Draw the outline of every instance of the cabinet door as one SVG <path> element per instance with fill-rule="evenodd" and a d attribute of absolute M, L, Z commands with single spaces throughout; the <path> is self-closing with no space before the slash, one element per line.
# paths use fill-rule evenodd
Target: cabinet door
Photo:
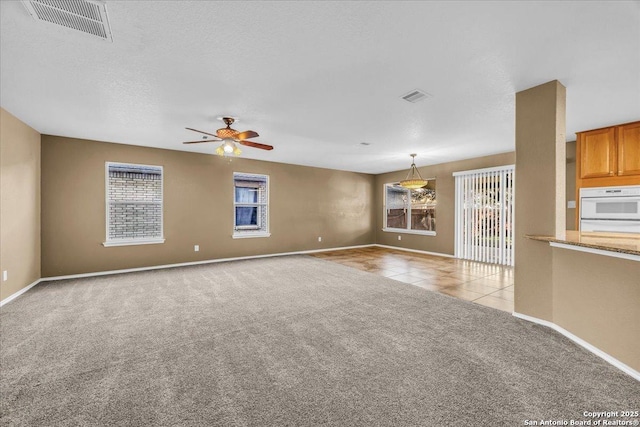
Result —
<path fill-rule="evenodd" d="M 590 178 L 612 176 L 615 174 L 615 163 L 617 155 L 615 136 L 615 127 L 602 129 L 580 133 L 580 178 Z"/>
<path fill-rule="evenodd" d="M 636 122 L 628 125 L 618 127 L 618 175 L 640 175 L 640 122 Z"/>

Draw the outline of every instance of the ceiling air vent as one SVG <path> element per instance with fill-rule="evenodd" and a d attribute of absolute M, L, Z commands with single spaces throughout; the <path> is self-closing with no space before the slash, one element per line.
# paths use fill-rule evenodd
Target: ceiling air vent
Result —
<path fill-rule="evenodd" d="M 431 97 L 431 95 L 419 89 L 415 89 L 406 94 L 402 96 L 402 100 L 403 99 L 409 102 L 415 103 L 424 99 Z"/>
<path fill-rule="evenodd" d="M 112 41 L 112 36 L 106 9 L 106 5 L 103 1 L 95 0 L 22 0 L 23 4 L 34 19 L 51 23 L 75 30 L 98 37 L 106 41 Z"/>

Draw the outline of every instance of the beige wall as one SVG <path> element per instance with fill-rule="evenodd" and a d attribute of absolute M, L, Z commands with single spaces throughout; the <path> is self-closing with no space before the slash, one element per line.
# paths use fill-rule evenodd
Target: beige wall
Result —
<path fill-rule="evenodd" d="M 565 230 L 566 154 L 565 125 L 565 106 L 566 90 L 557 80 L 516 93 L 516 131 L 515 234 L 514 238 L 515 266 L 515 312 L 550 321 L 552 321 L 552 262 L 551 251 L 534 241 L 524 238 L 526 234 L 555 236 Z"/>
<path fill-rule="evenodd" d="M 548 248 L 553 254 L 553 301 L 553 322 L 638 371 L 640 371 L 640 307 L 640 262 L 557 248 Z"/>
<path fill-rule="evenodd" d="M 32 283 L 40 278 L 40 153 L 40 134 L 25 124 L 5 110 L 0 107 L 0 270 L 8 273 L 8 281 L 0 281 L 0 300 L 4 299 Z"/>
<path fill-rule="evenodd" d="M 42 276 L 47 277 L 223 258 L 369 244 L 374 243 L 373 214 L 371 203 L 374 179 L 372 175 L 236 158 L 231 160 L 216 156 L 42 135 Z M 102 247 L 105 237 L 105 161 L 160 165 L 164 167 L 164 244 L 112 247 Z M 270 238 L 233 239 L 233 172 L 243 172 L 270 175 Z M 200 245 L 200 252 L 194 252 L 195 244 Z"/>
<path fill-rule="evenodd" d="M 410 159 L 407 155 L 407 169 L 399 171 L 377 175 L 375 179 L 375 195 L 374 199 L 376 243 L 405 248 L 452 255 L 454 254 L 455 200 L 455 180 L 452 174 L 455 172 L 490 167 L 515 164 L 515 154 L 511 152 L 501 154 L 423 167 L 419 168 L 420 174 L 425 178 L 436 177 L 436 195 L 437 199 L 436 216 L 436 236 L 427 236 L 411 234 L 403 234 L 382 231 L 384 224 L 384 214 L 383 210 L 384 198 L 384 184 L 400 181 L 406 177 L 410 163 Z M 402 235 L 402 241 L 397 240 L 398 235 Z"/>

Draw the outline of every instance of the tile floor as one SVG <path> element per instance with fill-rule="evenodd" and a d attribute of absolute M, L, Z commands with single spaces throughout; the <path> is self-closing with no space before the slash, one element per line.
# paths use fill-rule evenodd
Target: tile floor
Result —
<path fill-rule="evenodd" d="M 508 312 L 513 312 L 514 301 L 513 268 L 491 264 L 436 256 L 378 247 L 361 248 L 315 253 L 313 256 L 384 276 L 430 290 L 463 299 Z"/>

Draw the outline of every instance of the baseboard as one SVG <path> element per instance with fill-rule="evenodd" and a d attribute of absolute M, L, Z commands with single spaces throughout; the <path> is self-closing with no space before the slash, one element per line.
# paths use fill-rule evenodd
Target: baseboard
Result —
<path fill-rule="evenodd" d="M 342 247 L 320 249 L 269 254 L 240 257 L 225 258 L 173 264 L 142 267 L 126 269 L 104 271 L 69 275 L 45 277 L 41 278 L 24 288 L 0 301 L 0 307 L 8 303 L 21 295 L 39 283 L 45 281 L 51 281 L 69 279 L 92 277 L 143 271 L 190 266 L 240 260 L 244 260 L 301 254 L 305 254 L 322 252 L 369 247 L 376 246 L 373 244 L 361 245 Z"/>
<path fill-rule="evenodd" d="M 515 312 L 513 312 L 513 316 L 534 323 L 551 328 L 592 353 L 639 381 L 640 381 L 640 372 L 639 372 L 587 342 L 561 327 L 551 322 Z"/>
<path fill-rule="evenodd" d="M 10 302 L 29 290 L 42 281 L 44 279 L 37 279 L 37 280 L 25 287 L 16 292 L 11 295 L 0 301 L 0 307 Z"/>
<path fill-rule="evenodd" d="M 269 254 L 247 256 L 215 259 L 199 261 L 171 264 L 133 268 L 114 270 L 59 276 L 46 277 L 41 279 L 43 281 L 49 281 L 91 277 L 136 272 L 190 266 L 233 261 L 254 259 L 274 257 L 296 255 L 341 250 L 361 248 L 375 246 L 372 244 L 360 245 L 344 247 L 329 248 Z"/>
<path fill-rule="evenodd" d="M 19 296 L 40 282 L 45 281 L 51 281 L 69 279 L 83 278 L 143 271 L 199 265 L 232 261 L 274 257 L 314 253 L 370 247 L 374 246 L 411 252 L 437 256 L 453 258 L 452 255 L 398 247 L 378 244 L 365 244 L 352 246 L 328 248 L 309 250 L 270 254 L 257 255 L 238 257 L 226 258 L 162 265 L 113 270 L 58 276 L 44 277 L 6 298 L 0 302 L 0 306 L 6 304 Z"/>
<path fill-rule="evenodd" d="M 369 246 L 373 246 L 380 247 L 391 249 L 401 250 L 404 251 L 424 254 L 442 257 L 453 258 L 455 258 L 455 256 L 447 254 L 426 251 L 406 248 L 402 247 L 393 246 L 389 245 L 376 244 L 372 245 Z"/>

